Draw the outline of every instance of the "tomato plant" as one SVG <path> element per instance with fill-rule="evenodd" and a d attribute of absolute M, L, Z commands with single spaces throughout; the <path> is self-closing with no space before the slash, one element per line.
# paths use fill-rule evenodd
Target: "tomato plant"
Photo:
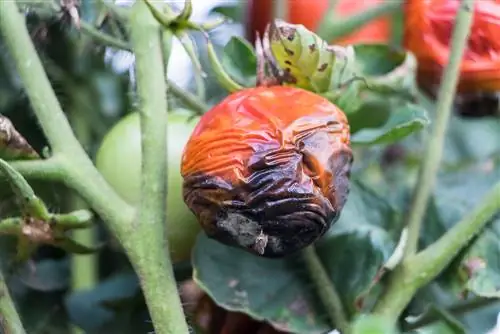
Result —
<path fill-rule="evenodd" d="M 500 182 L 500 120 L 498 116 L 498 41 L 499 1 L 480 0 L 339 1 L 332 16 L 326 13 L 331 1 L 223 1 L 202 18 L 208 0 L 182 2 L 141 0 L 113 1 L 0 1 L 0 230 L 0 333 L 39 333 L 278 334 L 391 334 L 492 333 L 500 314 Z M 284 4 L 287 14 L 281 19 L 272 19 L 272 8 Z M 259 32 L 259 38 L 238 36 L 241 31 Z M 464 108 L 481 119 L 460 117 Z M 404 45 L 394 42 L 404 34 Z"/>
<path fill-rule="evenodd" d="M 193 214 L 183 201 L 182 194 L 182 179 L 180 175 L 181 156 L 185 145 L 199 118 L 193 117 L 187 110 L 178 110 L 170 113 L 168 119 L 168 142 L 167 155 L 168 177 L 166 181 L 168 187 L 166 223 L 171 256 L 174 263 L 189 259 L 196 236 L 199 231 L 199 226 Z M 140 120 L 138 112 L 132 112 L 111 128 L 102 141 L 96 156 L 96 166 L 110 185 L 125 199 L 132 204 L 136 204 L 141 200 L 140 183 L 142 158 L 141 151 L 141 139 Z"/>
<path fill-rule="evenodd" d="M 286 0 L 286 9 L 287 17 L 284 19 L 288 22 L 296 24 L 302 24 L 310 30 L 316 30 L 319 23 L 329 8 L 330 0 Z M 365 24 L 361 27 L 348 35 L 331 42 L 338 44 L 351 44 L 367 42 L 379 43 L 385 43 L 390 39 L 391 29 L 391 22 L 390 17 L 381 17 Z M 246 28 L 247 37 L 252 41 L 255 40 L 257 31 L 261 37 L 267 25 L 273 18 L 273 10 L 274 2 L 271 0 L 249 0 L 248 5 Z M 350 15 L 356 14 L 366 9 L 379 4 L 384 0 L 354 1 L 356 0 L 339 0 L 336 5 L 336 14 L 340 18 Z"/>

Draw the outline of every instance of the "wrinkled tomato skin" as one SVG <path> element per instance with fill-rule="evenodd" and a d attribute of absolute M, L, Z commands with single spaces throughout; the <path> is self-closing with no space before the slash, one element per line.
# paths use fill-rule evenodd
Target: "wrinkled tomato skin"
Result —
<path fill-rule="evenodd" d="M 418 83 L 425 89 L 429 91 L 435 91 L 439 85 L 442 73 L 449 60 L 452 33 L 457 12 L 460 6 L 460 0 L 407 0 L 404 7 L 405 15 L 404 46 L 415 55 L 418 61 Z M 474 18 L 469 37 L 460 68 L 460 77 L 458 87 L 458 93 L 491 92 L 500 90 L 500 37 L 500 0 L 476 0 L 474 10 Z"/>
<path fill-rule="evenodd" d="M 324 15 L 328 10 L 329 4 L 331 0 L 287 0 L 287 16 L 284 21 L 294 24 L 301 24 L 311 31 L 315 31 Z M 337 40 L 331 42 L 340 45 L 346 45 L 360 43 L 387 43 L 391 35 L 391 25 L 390 16 L 383 16 L 368 23 L 351 33 Z M 252 0 L 248 2 L 247 13 L 248 11 L 246 30 L 247 38 L 254 43 L 256 36 L 256 31 L 262 36 L 268 23 L 272 21 L 273 0 Z M 385 0 L 339 0 L 336 7 L 336 12 L 339 17 L 344 17 L 356 14 L 376 5 L 382 4 Z"/>
<path fill-rule="evenodd" d="M 350 170 L 353 158 L 350 143 L 349 125 L 343 112 L 323 97 L 298 88 L 276 86 L 249 88 L 231 95 L 201 117 L 185 148 L 182 160 L 181 173 L 184 179 L 183 187 L 184 201 L 196 215 L 207 235 L 226 244 L 242 248 L 265 257 L 281 257 L 306 247 L 321 237 L 338 217 L 344 205 L 349 189 Z"/>

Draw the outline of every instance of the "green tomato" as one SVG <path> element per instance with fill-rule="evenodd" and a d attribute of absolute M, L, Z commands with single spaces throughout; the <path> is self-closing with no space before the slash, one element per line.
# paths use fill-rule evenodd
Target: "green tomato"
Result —
<path fill-rule="evenodd" d="M 188 260 L 197 235 L 201 229 L 194 215 L 183 201 L 182 190 L 182 177 L 180 173 L 181 160 L 184 147 L 199 118 L 191 118 L 189 113 L 182 113 L 180 109 L 176 112 L 170 112 L 168 116 L 168 144 L 167 153 L 168 173 L 167 216 L 166 226 L 171 258 L 174 263 Z M 140 200 L 141 156 L 141 143 L 140 118 L 138 112 L 133 112 L 121 119 L 105 136 L 96 156 L 96 167 L 107 181 L 123 199 L 132 204 L 138 204 Z"/>

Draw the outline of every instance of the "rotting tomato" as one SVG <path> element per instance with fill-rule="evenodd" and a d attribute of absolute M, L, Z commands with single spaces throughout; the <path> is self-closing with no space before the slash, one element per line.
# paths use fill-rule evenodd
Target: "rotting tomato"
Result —
<path fill-rule="evenodd" d="M 350 133 L 346 116 L 339 108 L 321 96 L 299 88 L 281 86 L 261 87 L 243 89 L 230 95 L 201 117 L 185 148 L 182 160 L 181 172 L 184 179 L 183 188 L 184 200 L 194 213 L 208 236 L 228 245 L 239 247 L 258 255 L 266 257 L 281 257 L 295 252 L 311 244 L 322 236 L 338 218 L 348 196 L 350 171 L 353 158 L 350 146 Z"/>
<path fill-rule="evenodd" d="M 168 145 L 167 152 L 168 156 L 167 203 L 167 235 L 172 261 L 177 262 L 188 260 L 197 235 L 200 229 L 195 217 L 183 201 L 182 194 L 182 179 L 180 173 L 180 168 L 182 152 L 187 141 L 199 118 L 190 118 L 189 112 L 173 111 L 168 113 Z M 140 119 L 138 112 L 133 112 L 121 119 L 105 136 L 97 153 L 96 160 L 96 166 L 110 185 L 128 202 L 136 205 L 140 199 L 141 157 L 141 142 Z"/>
<path fill-rule="evenodd" d="M 301 24 L 313 32 L 322 19 L 324 14 L 328 9 L 331 0 L 287 0 L 287 16 L 284 20 L 293 24 Z M 345 45 L 359 43 L 385 43 L 389 41 L 391 34 L 391 21 L 390 16 L 384 16 L 379 18 L 375 19 L 358 29 L 338 40 L 330 42 L 340 45 Z M 273 0 L 248 0 L 246 30 L 247 38 L 254 43 L 257 31 L 262 37 L 267 25 L 273 18 Z M 356 14 L 381 3 L 385 0 L 339 0 L 336 6 L 336 15 L 342 17 Z"/>
<path fill-rule="evenodd" d="M 500 41 L 497 37 L 500 33 L 500 0 L 477 0 L 474 6 L 474 19 L 460 68 L 460 76 L 457 89 L 459 113 L 488 114 L 491 110 L 497 113 L 499 103 L 495 93 L 500 91 Z M 420 87 L 432 95 L 435 95 L 439 86 L 444 69 L 448 62 L 450 55 L 451 37 L 457 12 L 461 4 L 459 0 L 406 0 L 404 8 L 405 17 L 404 34 L 404 46 L 415 55 L 418 61 L 417 79 Z M 485 108 L 489 110 L 481 110 Z"/>

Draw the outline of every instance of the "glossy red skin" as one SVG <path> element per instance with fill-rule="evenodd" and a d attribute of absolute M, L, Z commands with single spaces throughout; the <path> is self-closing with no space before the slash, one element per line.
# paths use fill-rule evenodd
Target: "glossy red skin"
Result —
<path fill-rule="evenodd" d="M 449 59 L 451 38 L 457 11 L 461 2 L 457 0 L 407 0 L 405 4 L 405 19 L 404 42 L 405 47 L 414 53 L 418 61 L 418 81 L 422 87 L 432 91 L 436 90 L 439 84 L 442 73 Z M 492 92 L 500 90 L 500 0 L 476 0 L 475 5 L 475 11 L 473 24 L 460 69 L 460 76 L 458 88 L 458 93 L 485 92 Z"/>
<path fill-rule="evenodd" d="M 315 31 L 324 14 L 328 9 L 330 0 L 288 0 L 287 7 L 288 14 L 284 21 L 294 24 L 302 24 L 311 31 Z M 330 41 L 333 44 L 344 45 L 360 43 L 387 43 L 391 35 L 391 24 L 389 15 L 374 20 L 365 25 L 348 35 L 338 40 Z M 256 35 L 256 30 L 262 36 L 268 23 L 272 21 L 272 16 L 273 0 L 250 0 L 248 3 L 248 13 L 246 29 L 247 29 L 247 38 L 254 43 Z M 359 13 L 368 8 L 382 3 L 385 0 L 339 0 L 337 4 L 336 11 L 338 16 L 343 17 Z"/>
<path fill-rule="evenodd" d="M 347 196 L 352 156 L 348 123 L 345 114 L 333 104 L 318 95 L 298 88 L 276 86 L 251 88 L 232 94 L 204 115 L 193 132 L 185 148 L 182 160 L 181 173 L 184 179 L 184 200 L 198 218 L 207 235 L 229 245 L 240 247 L 263 256 L 277 257 L 292 253 L 310 244 L 322 236 L 333 222 L 337 220 Z M 263 249 L 259 250 L 259 236 L 262 232 L 267 240 Z"/>

